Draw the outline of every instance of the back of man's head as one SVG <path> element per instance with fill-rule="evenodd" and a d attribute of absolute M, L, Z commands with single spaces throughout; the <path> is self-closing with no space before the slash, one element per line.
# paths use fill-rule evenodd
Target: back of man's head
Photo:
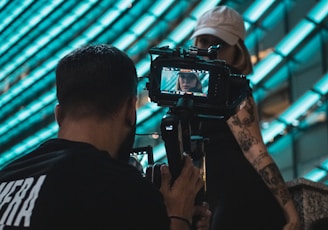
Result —
<path fill-rule="evenodd" d="M 136 95 L 137 91 L 137 76 L 135 67 L 133 61 L 124 53 L 115 47 L 104 44 L 98 45 L 90 45 L 79 48 L 71 52 L 62 58 L 57 65 L 56 74 L 57 96 L 63 117 L 69 114 L 75 118 L 82 118 L 88 116 L 96 116 L 100 118 L 116 113 L 124 101 Z"/>

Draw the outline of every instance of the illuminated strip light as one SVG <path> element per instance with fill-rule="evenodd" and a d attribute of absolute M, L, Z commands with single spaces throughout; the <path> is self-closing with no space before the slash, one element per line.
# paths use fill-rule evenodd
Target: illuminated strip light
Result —
<path fill-rule="evenodd" d="M 28 0 L 24 1 L 21 1 L 19 6 L 18 8 L 16 3 L 10 5 L 11 7 L 11 8 L 7 10 L 11 13 L 6 14 L 9 15 L 4 19 L 1 21 L 0 26 L 0 32 L 9 24 L 22 12 L 31 4 L 33 3 L 33 0 Z"/>
<path fill-rule="evenodd" d="M 250 84 L 252 85 L 256 85 L 257 84 L 280 63 L 285 58 L 280 55 L 281 54 L 274 53 L 270 53 L 269 55 L 256 65 L 254 67 L 254 74 L 247 75 L 250 80 Z"/>
<path fill-rule="evenodd" d="M 271 78 L 266 80 L 261 87 L 257 88 L 252 94 L 253 94 L 254 99 L 257 103 L 262 100 L 269 94 L 268 91 L 272 89 L 274 89 L 278 86 L 288 78 L 288 65 L 285 65 L 278 69 L 278 70 Z"/>
<path fill-rule="evenodd" d="M 148 56 L 146 60 L 146 58 L 140 61 L 136 64 L 136 68 L 137 70 L 138 76 L 142 77 L 146 76 L 150 69 L 150 61 L 147 59 L 150 59 Z"/>
<path fill-rule="evenodd" d="M 53 75 L 53 68 L 49 67 L 49 69 L 47 68 L 48 71 L 40 72 L 38 73 L 42 76 L 39 76 L 40 80 L 39 79 L 38 84 L 35 84 L 28 88 L 28 90 L 25 90 L 23 93 L 19 94 L 10 100 L 10 102 L 1 107 L 0 120 L 3 120 L 3 118 L 9 116 L 7 115 L 13 116 L 14 111 L 22 105 L 22 100 L 24 100 L 27 98 L 33 98 L 34 96 L 35 95 L 39 93 L 40 89 L 41 89 L 45 86 L 49 86 L 54 83 L 53 82 L 53 78 L 47 76 L 51 71 Z M 33 76 L 36 72 L 32 72 L 29 76 Z M 4 94 L 4 98 L 5 97 L 9 96 L 6 94 Z M 56 56 L 55 56 L 51 58 L 56 58 Z M 42 64 L 40 67 L 44 67 Z M 2 98 L 0 96 L 0 102 Z"/>
<path fill-rule="evenodd" d="M 285 56 L 286 56 L 300 44 L 316 27 L 317 26 L 313 23 L 308 21 L 303 20 L 286 36 L 284 38 L 276 47 L 275 50 Z"/>
<path fill-rule="evenodd" d="M 137 36 L 135 33 L 127 32 L 123 34 L 124 35 L 120 37 L 120 39 L 114 41 L 116 42 L 113 42 L 113 45 L 120 49 L 120 50 L 124 50 L 131 44 L 136 40 Z"/>
<path fill-rule="evenodd" d="M 280 114 L 280 119 L 281 119 L 289 124 L 291 124 L 295 122 L 298 118 L 306 113 L 314 104 L 320 100 L 321 96 L 317 93 L 312 91 L 307 91 L 300 99 L 295 102 L 281 115 Z"/>
<path fill-rule="evenodd" d="M 328 5 L 327 1 L 319 1 L 314 9 L 308 14 L 308 18 L 318 24 L 320 23 L 326 18 L 328 10 Z"/>
<path fill-rule="evenodd" d="M 286 10 L 286 6 L 285 2 L 281 1 L 274 1 L 278 3 L 277 4 L 270 12 L 266 17 L 261 20 L 261 25 L 256 27 L 252 32 L 252 33 L 248 34 L 245 41 L 246 47 L 250 48 L 248 49 L 252 49 L 257 45 L 258 41 L 262 40 L 265 36 L 268 30 L 269 32 L 270 28 L 272 28 L 277 25 L 280 20 L 283 16 L 282 12 Z M 288 6 L 287 11 L 289 11 L 293 8 Z M 246 31 L 247 29 L 247 20 L 245 23 Z M 257 25 L 253 21 L 252 25 Z M 267 1 L 261 1 L 264 3 Z M 249 22 L 248 25 L 250 24 Z"/>
<path fill-rule="evenodd" d="M 256 102 L 260 101 L 264 98 L 277 87 L 287 80 L 290 74 L 290 71 L 294 71 L 298 69 L 298 65 L 290 65 L 287 63 L 292 62 L 293 62 L 293 57 L 290 57 L 291 61 L 289 61 L 282 66 L 277 69 L 274 74 L 261 83 L 261 86 L 256 88 L 253 92 L 253 96 Z M 301 48 L 297 53 L 293 53 L 294 57 L 298 56 L 303 57 L 310 57 L 316 54 L 320 48 L 320 44 L 313 39 L 312 40 Z"/>
<path fill-rule="evenodd" d="M 9 41 L 16 32 L 21 30 L 21 27 L 24 26 L 25 23 L 29 21 L 29 19 L 33 17 L 33 15 L 35 15 L 38 8 L 42 8 L 42 2 L 34 2 L 36 3 L 32 4 L 12 21 L 1 33 L 0 31 L 0 40 L 5 41 L 5 42 Z M 9 10 L 9 15 L 6 15 L 6 13 L 3 13 L 4 16 L 2 17 L 5 18 L 10 17 L 10 13 L 11 13 Z"/>
<path fill-rule="evenodd" d="M 315 168 L 310 171 L 304 175 L 304 179 L 305 178 L 312 181 L 317 182 L 318 182 L 323 179 L 323 178 L 327 176 L 328 168 L 328 160 L 324 160 L 320 165 L 320 168 Z M 327 84 L 324 88 L 327 88 L 328 86 Z"/>
<path fill-rule="evenodd" d="M 60 57 L 65 54 L 72 49 L 76 48 L 83 44 L 85 44 L 96 36 L 100 32 L 98 29 L 96 34 L 94 28 L 99 28 L 99 24 L 97 24 L 87 30 L 85 37 L 81 37 L 77 40 L 73 41 L 71 45 L 66 45 L 66 48 L 60 51 L 60 53 L 50 59 L 46 62 L 38 69 L 33 73 L 28 76 L 28 78 L 25 78 L 18 82 L 17 84 L 10 88 L 2 98 L 0 98 L 0 107 L 2 107 L 10 101 L 10 100 L 18 95 L 33 84 L 38 80 L 43 77 L 45 73 L 55 68 L 59 58 Z M 114 11 L 110 11 L 100 19 L 101 24 L 101 28 L 105 28 L 106 26 L 105 22 L 110 23 L 115 19 L 110 16 Z M 107 20 L 109 15 L 112 20 Z M 124 7 L 124 5 L 120 4 L 120 8 Z M 121 1 L 126 3 L 128 1 Z M 116 15 L 119 16 L 119 14 Z"/>
<path fill-rule="evenodd" d="M 312 181 L 317 182 L 324 178 L 327 174 L 327 171 L 324 170 L 319 168 L 316 168 L 312 170 L 303 176 L 304 178 Z"/>
<path fill-rule="evenodd" d="M 148 29 L 150 25 L 154 23 L 156 20 L 156 16 L 152 15 L 143 15 L 141 19 L 136 22 L 137 23 L 132 26 L 131 30 L 134 34 L 139 35 L 143 33 Z"/>
<path fill-rule="evenodd" d="M 31 86 L 34 82 L 38 80 L 55 67 L 58 61 L 58 57 L 56 56 L 52 56 L 54 57 L 50 59 L 31 74 L 30 74 L 28 78 L 25 78 L 20 81 L 12 87 L 0 99 L 0 107 L 2 108 L 6 105 L 10 106 L 7 104 L 10 100 L 18 95 Z"/>
<path fill-rule="evenodd" d="M 122 50 L 124 50 L 134 42 L 136 41 L 137 37 L 145 31 L 156 21 L 156 17 L 160 16 L 173 2 L 173 0 L 169 1 L 158 1 L 154 4 L 153 4 L 148 12 L 144 15 L 133 25 L 129 31 L 124 34 L 118 39 L 114 41 L 113 45 L 117 47 Z M 134 45 L 137 46 L 137 44 Z"/>
<path fill-rule="evenodd" d="M 131 31 L 126 32 L 126 33 L 114 42 L 113 45 L 117 47 L 122 50 L 124 50 L 136 40 L 138 36 L 142 33 L 152 24 L 156 21 L 156 18 L 152 15 L 146 15 L 142 17 L 141 20 L 137 21 L 137 24 L 132 27 Z"/>
<path fill-rule="evenodd" d="M 313 20 L 318 24 L 328 13 L 327 9 L 328 1 L 322 1 L 317 3 L 315 7 L 311 10 L 306 19 L 304 19 L 277 45 L 275 49 L 277 53 L 273 53 L 269 55 L 258 64 L 254 67 L 254 74 L 248 75 L 252 85 L 256 85 L 271 71 L 281 62 L 284 56 L 288 56 L 291 51 L 307 36 L 315 29 L 316 25 L 312 20 Z M 280 56 L 281 54 L 283 57 L 279 58 L 276 56 Z M 311 19 L 310 22 L 307 18 Z M 270 64 L 272 62 L 275 64 Z"/>
<path fill-rule="evenodd" d="M 56 100 L 56 94 L 54 89 L 47 93 L 37 100 L 39 102 L 28 105 L 30 106 L 25 107 L 23 111 L 15 115 L 10 117 L 10 118 L 3 122 L 3 124 L 0 128 L 0 136 L 4 135 L 7 131 L 19 124 L 21 122 L 22 122 L 33 114 L 37 112 L 41 109 L 46 105 Z"/>
<path fill-rule="evenodd" d="M 26 48 L 26 49 L 18 58 L 14 60 L 7 66 L 2 67 L 3 69 L 4 70 L 0 72 L 0 81 L 1 81 L 12 71 L 19 65 L 25 62 L 27 58 L 31 57 L 33 55 L 40 49 L 56 36 L 60 31 L 58 28 L 53 28 L 51 29 L 57 32 L 57 33 L 55 33 L 51 31 L 38 39 L 32 46 Z M 62 23 L 60 23 L 62 30 L 63 30 L 69 26 L 70 24 L 74 22 L 77 17 L 87 11 L 92 5 L 88 3 L 84 3 L 86 4 L 80 6 L 76 9 L 75 14 L 73 13 L 69 15 L 64 19 Z"/>
<path fill-rule="evenodd" d="M 101 27 L 109 26 L 107 25 L 111 24 L 117 17 L 119 17 L 121 12 L 127 8 L 131 6 L 131 3 L 132 5 L 134 1 L 127 1 L 121 0 L 120 2 L 115 5 L 117 9 L 112 9 L 114 8 L 109 9 L 101 18 L 97 20 L 97 24 L 98 22 Z"/>
<path fill-rule="evenodd" d="M 149 28 L 151 24 L 152 24 L 156 21 L 156 17 L 160 16 L 173 2 L 173 0 L 169 0 L 171 1 L 158 1 L 152 6 L 148 12 L 148 14 L 143 15 L 132 27 L 129 32 L 125 34 L 120 38 L 113 43 L 113 45 L 118 47 L 119 49 L 124 50 L 135 41 L 137 37 Z"/>
<path fill-rule="evenodd" d="M 22 112 L 20 112 L 16 115 L 14 116 L 21 117 L 26 117 L 26 113 L 27 115 L 29 111 L 25 111 L 25 110 Z M 53 97 L 47 97 L 47 99 L 51 99 L 46 101 L 50 103 L 52 102 L 54 103 L 56 101 L 55 94 L 53 94 Z M 40 102 L 35 102 L 31 105 L 29 106 L 33 108 L 34 108 L 38 107 Z M 10 128 L 7 126 L 5 126 L 6 130 L 7 130 Z M 35 115 L 38 116 L 38 114 Z M 12 124 L 11 127 L 13 126 Z"/>
<path fill-rule="evenodd" d="M 25 48 L 30 46 L 40 35 L 45 33 L 44 31 L 54 37 L 61 33 L 61 26 L 53 26 L 58 24 L 58 21 L 62 20 L 63 16 L 62 13 L 66 11 L 71 9 L 76 3 L 66 1 L 63 5 L 60 6 L 60 11 L 56 10 L 54 12 L 50 13 L 48 17 L 36 26 L 31 30 L 18 42 L 14 46 L 4 52 L 7 54 L 3 56 L 0 60 L 0 67 L 4 63 L 16 58 L 16 56 L 19 56 Z M 15 82 L 17 77 L 15 74 L 11 74 L 5 79 L 9 84 Z M 40 52 L 44 52 L 44 48 L 43 50 L 39 50 L 36 56 L 40 56 Z M 20 28 L 15 28 L 14 31 L 20 31 Z M 36 3 L 32 8 L 39 7 Z M 57 43 L 55 42 L 59 40 L 54 40 L 56 41 L 51 43 L 51 48 L 53 43 Z M 73 35 L 74 31 L 70 30 Z M 46 56 L 50 53 L 48 52 L 45 56 Z M 32 59 L 35 59 L 34 55 Z M 35 12 L 33 10 L 32 14 Z"/>
<path fill-rule="evenodd" d="M 180 23 L 178 27 L 173 31 L 168 38 L 170 40 L 174 42 L 174 44 L 171 43 L 172 45 L 181 43 L 186 37 L 186 35 L 189 35 L 192 31 L 193 30 L 195 25 L 194 24 L 195 21 L 191 18 L 187 18 L 181 23 Z M 164 46 L 163 42 L 162 43 Z"/>
<path fill-rule="evenodd" d="M 288 125 L 293 123 L 301 116 L 312 106 L 320 100 L 321 96 L 328 93 L 328 73 L 322 78 L 314 85 L 313 90 L 308 91 L 301 97 L 291 106 L 280 115 L 279 118 L 270 123 L 269 128 L 262 131 L 264 141 L 266 144 L 274 139 L 277 135 L 281 134 Z"/>
<path fill-rule="evenodd" d="M 28 118 L 13 129 L 7 132 L 5 136 L 0 136 L 0 143 L 5 143 L 21 134 L 27 130 L 31 128 L 29 127 L 36 125 L 40 123 L 40 121 L 44 120 L 45 117 L 49 117 L 53 115 L 54 114 L 54 110 L 56 103 L 50 103 L 43 107 L 41 111 Z"/>
<path fill-rule="evenodd" d="M 87 36 L 87 37 L 91 39 L 92 38 L 97 35 L 96 34 L 94 30 L 94 27 L 98 27 L 97 26 L 97 25 L 92 28 L 89 29 L 89 34 L 87 34 Z M 52 69 L 55 66 L 57 62 L 57 58 L 54 58 L 54 63 L 53 61 L 51 65 L 47 65 Z M 15 116 L 25 116 L 21 114 L 25 114 L 25 110 L 24 112 L 19 113 Z M 119 6 L 120 10 L 122 8 L 124 8 L 124 4 L 120 4 Z M 80 41 L 78 41 L 73 44 L 76 46 L 78 46 L 79 42 Z M 29 85 L 31 84 L 27 83 L 26 82 L 31 82 L 31 80 L 29 81 L 25 81 L 25 83 L 25 85 Z M 37 102 L 30 106 L 32 106 L 33 107 L 39 103 Z M 106 26 L 103 22 L 102 25 L 102 27 L 104 27 Z M 42 69 L 42 72 L 45 72 L 45 69 Z M 92 34 L 93 36 L 93 37 L 89 36 L 88 35 L 89 35 Z M 81 42 L 81 40 L 85 41 L 85 39 L 80 39 Z M 126 1 L 121 1 L 124 3 L 126 3 Z M 106 20 L 106 22 L 111 22 L 108 20 Z M 62 51 L 62 53 L 64 53 L 67 51 Z M 55 98 L 52 99 L 55 101 Z M 106 15 L 105 16 L 106 18 Z"/>
<path fill-rule="evenodd" d="M 93 25 L 86 31 L 84 35 L 77 40 L 73 41 L 72 46 L 73 48 L 77 48 L 81 46 L 86 44 L 97 36 L 102 32 L 103 32 L 105 28 L 109 26 L 116 18 L 120 16 L 120 13 L 131 5 L 133 3 L 130 1 L 125 1 L 123 0 L 116 4 L 116 8 L 114 9 L 112 8 L 105 14 Z"/>
<path fill-rule="evenodd" d="M 10 1 L 8 0 L 4 0 L 0 1 L 0 11 L 4 6 L 5 5 Z"/>
<path fill-rule="evenodd" d="M 321 164 L 320 164 L 322 168 L 328 171 L 328 160 L 323 161 Z"/>
<path fill-rule="evenodd" d="M 212 0 L 210 1 L 200 1 L 200 2 L 196 7 L 191 13 L 190 16 L 196 21 L 204 12 L 213 8 L 218 5 L 221 1 L 221 0 L 212 1 Z"/>
<path fill-rule="evenodd" d="M 14 34 L 7 43 L 2 44 L 0 48 L 0 55 L 6 51 L 8 49 L 17 41 L 22 37 L 34 26 L 44 19 L 55 7 L 61 3 L 61 1 L 52 1 L 52 4 L 50 5 L 45 6 L 43 9 L 40 9 L 40 14 L 39 14 L 35 16 L 30 20 L 26 23 L 24 25 L 18 32 L 16 30 L 15 33 L 11 33 Z"/>
<path fill-rule="evenodd" d="M 40 71 L 43 73 L 49 70 L 49 69 L 53 69 L 56 64 L 57 64 L 58 58 L 53 58 L 52 62 L 51 62 L 46 65 L 49 68 L 43 68 L 39 71 L 35 73 L 40 73 Z M 89 39 L 90 39 L 97 35 L 94 31 L 94 28 L 98 26 L 99 25 L 95 25 L 95 26 L 89 29 L 88 31 L 89 33 L 85 36 Z M 29 79 L 31 80 L 27 80 L 20 82 L 23 86 L 28 86 L 32 83 L 29 82 L 33 82 L 30 77 Z M 125 4 L 126 2 L 127 1 L 122 1 L 124 4 L 117 5 L 119 9 L 125 8 L 123 7 L 128 5 Z M 86 39 L 81 38 L 80 40 L 74 43 L 75 46 L 79 46 L 80 41 L 85 41 Z M 24 111 L 19 113 L 15 116 L 23 116 Z M 113 21 L 107 20 L 103 20 L 105 21 L 99 20 L 102 22 L 107 21 L 105 22 L 109 23 Z M 63 49 L 61 52 L 61 53 L 65 53 L 68 48 L 64 51 Z M 106 26 L 103 22 L 102 24 L 101 24 L 103 28 Z M 38 78 L 43 74 L 36 74 Z M 34 105 L 39 103 L 38 102 L 37 102 L 30 106 L 36 106 Z M 106 19 L 106 16 L 110 15 L 108 14 L 106 15 L 105 15 L 103 19 Z M 18 93 L 16 92 L 20 90 L 17 90 L 13 92 Z M 90 36 L 91 33 L 94 36 Z M 9 95 L 9 96 L 13 97 L 13 95 Z M 55 98 L 53 98 L 54 100 L 52 101 L 55 101 Z M 8 94 L 6 94 L 7 97 Z M 0 103 L 1 105 L 1 100 Z"/>
<path fill-rule="evenodd" d="M 172 0 L 166 0 L 164 1 L 158 1 L 151 7 L 150 12 L 151 12 L 157 17 L 163 14 L 163 12 L 171 6 L 174 1 Z"/>
<path fill-rule="evenodd" d="M 252 24 L 256 22 L 270 7 L 275 1 L 273 0 L 267 0 L 265 1 L 261 0 L 257 0 L 249 7 L 243 15 L 243 17 L 245 20 L 245 27 L 246 31 L 248 31 Z"/>
<path fill-rule="evenodd" d="M 7 164 L 16 159 L 23 156 L 29 152 L 32 148 L 34 148 L 46 140 L 55 136 L 58 131 L 58 127 L 57 123 L 52 123 L 46 127 L 35 134 L 29 137 L 20 143 L 12 147 L 12 148 L 5 152 L 0 155 L 0 169 L 1 169 L 7 165 Z"/>

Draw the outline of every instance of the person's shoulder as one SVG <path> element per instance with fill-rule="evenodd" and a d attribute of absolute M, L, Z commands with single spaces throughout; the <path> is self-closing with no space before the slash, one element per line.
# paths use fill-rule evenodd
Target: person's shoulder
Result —
<path fill-rule="evenodd" d="M 72 174 L 78 174 L 87 171 L 86 169 L 100 165 L 100 166 L 112 161 L 109 155 L 104 152 L 98 150 L 91 145 L 87 144 L 88 143 L 75 142 L 59 139 L 52 139 L 43 143 L 37 148 L 31 152 L 26 154 L 22 157 L 15 160 L 2 169 L 0 175 L 5 176 L 9 178 L 14 177 L 23 177 L 27 175 L 33 175 L 42 174 L 51 175 L 53 174 L 57 176 L 64 175 L 67 177 Z"/>

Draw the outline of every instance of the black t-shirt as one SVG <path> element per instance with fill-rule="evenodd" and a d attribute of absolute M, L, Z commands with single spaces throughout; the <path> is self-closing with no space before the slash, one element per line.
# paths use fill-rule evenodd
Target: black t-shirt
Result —
<path fill-rule="evenodd" d="M 15 161 L 0 171 L 0 229 L 32 229 L 36 230 L 69 229 L 135 229 L 151 230 L 158 229 L 169 229 L 169 222 L 161 193 L 132 166 L 111 158 L 107 152 L 100 151 L 88 144 L 58 139 L 53 139 L 46 142 L 33 152 Z"/>

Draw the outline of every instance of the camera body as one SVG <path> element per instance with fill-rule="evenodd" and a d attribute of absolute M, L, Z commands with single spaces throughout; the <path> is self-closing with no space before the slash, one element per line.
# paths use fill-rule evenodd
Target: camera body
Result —
<path fill-rule="evenodd" d="M 194 113 L 198 114 L 219 116 L 223 118 L 232 113 L 241 102 L 246 98 L 250 91 L 249 82 L 245 75 L 239 74 L 234 74 L 233 68 L 224 61 L 216 59 L 217 55 L 218 47 L 211 47 L 207 50 L 192 47 L 188 50 L 180 48 L 172 49 L 167 46 L 163 47 L 155 47 L 150 49 L 151 59 L 151 67 L 149 77 L 149 81 L 146 86 L 151 101 L 155 102 L 160 106 L 164 106 L 175 107 L 181 97 L 185 97 L 191 99 Z M 177 87 L 181 73 L 186 74 L 193 74 L 201 84 L 201 91 L 187 90 L 182 90 Z M 157 55 L 157 57 L 153 59 L 153 55 Z"/>

